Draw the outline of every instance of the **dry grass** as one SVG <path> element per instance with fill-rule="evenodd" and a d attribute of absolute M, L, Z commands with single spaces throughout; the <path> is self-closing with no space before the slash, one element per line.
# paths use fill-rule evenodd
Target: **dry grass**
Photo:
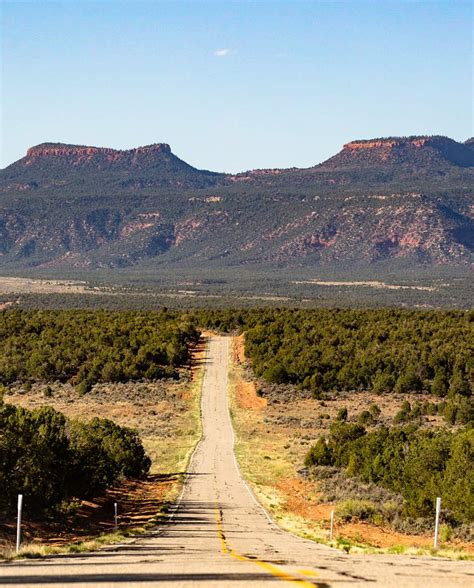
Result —
<path fill-rule="evenodd" d="M 19 293 L 83 293 L 87 292 L 87 285 L 84 281 L 62 280 L 44 280 L 25 278 L 0 276 L 0 294 Z"/>
<path fill-rule="evenodd" d="M 432 292 L 438 289 L 437 287 L 427 286 L 391 284 L 381 281 L 339 281 L 317 280 L 305 280 L 301 281 L 293 281 L 294 284 L 312 284 L 321 286 L 350 287 L 366 287 L 378 289 L 400 290 L 409 289 Z"/>
<path fill-rule="evenodd" d="M 50 555 L 73 553 L 79 553 L 96 550 L 107 545 L 122 543 L 130 540 L 130 533 L 122 531 L 105 533 L 92 539 L 70 543 L 63 546 L 59 546 L 35 543 L 24 543 L 21 547 L 18 553 L 16 553 L 15 545 L 9 541 L 2 546 L 2 556 L 5 560 L 20 559 L 32 559 L 41 558 Z M 137 535 L 146 530 L 138 528 L 134 530 L 134 534 Z"/>

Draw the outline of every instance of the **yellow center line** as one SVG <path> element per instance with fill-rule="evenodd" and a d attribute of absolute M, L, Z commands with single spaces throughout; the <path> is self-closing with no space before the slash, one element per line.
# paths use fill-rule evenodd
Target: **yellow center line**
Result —
<path fill-rule="evenodd" d="M 228 546 L 227 541 L 222 528 L 222 517 L 217 500 L 215 506 L 215 511 L 217 534 L 220 540 L 222 552 L 231 556 L 239 561 L 252 563 L 262 568 L 278 579 L 292 583 L 302 587 L 314 588 L 318 586 L 318 584 L 298 577 L 289 573 L 274 565 L 267 562 L 245 556 L 235 551 Z M 317 575 L 317 573 L 310 570 L 300 570 L 301 575 Z"/>
<path fill-rule="evenodd" d="M 318 572 L 311 570 L 305 569 L 296 570 L 299 575 L 301 575 L 309 577 L 314 577 L 319 575 Z"/>

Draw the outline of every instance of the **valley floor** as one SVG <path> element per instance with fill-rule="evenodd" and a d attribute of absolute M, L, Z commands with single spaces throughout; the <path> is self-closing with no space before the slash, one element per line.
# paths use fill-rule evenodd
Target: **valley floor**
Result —
<path fill-rule="evenodd" d="M 202 393 L 202 415 L 203 437 L 191 459 L 184 491 L 169 522 L 132 542 L 85 554 L 48 557 L 40 561 L 17 561 L 0 565 L 0 584 L 18 586 L 74 585 L 78 588 L 92 586 L 184 586 L 272 586 L 281 581 L 290 585 L 329 587 L 377 585 L 387 587 L 415 587 L 441 581 L 444 586 L 472 586 L 473 563 L 465 561 L 449 561 L 441 558 L 350 554 L 300 538 L 279 529 L 270 519 L 249 490 L 240 473 L 234 454 L 234 435 L 228 404 L 228 374 L 230 351 L 230 337 L 210 337 Z"/>

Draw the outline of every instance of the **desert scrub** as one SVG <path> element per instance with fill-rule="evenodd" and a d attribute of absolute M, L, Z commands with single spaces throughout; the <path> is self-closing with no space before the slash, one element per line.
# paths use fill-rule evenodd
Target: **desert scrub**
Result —
<path fill-rule="evenodd" d="M 395 531 L 408 534 L 421 535 L 433 531 L 433 517 L 408 517 L 403 513 L 404 501 L 402 496 L 375 484 L 365 482 L 358 477 L 349 477 L 345 471 L 331 466 L 318 466 L 310 469 L 311 481 L 316 482 L 323 502 L 341 503 L 341 518 L 348 520 L 352 518 L 365 518 L 357 516 L 357 509 L 369 504 L 375 509 L 366 519 L 377 525 L 389 527 Z M 474 539 L 474 525 L 470 524 L 454 525 L 446 510 L 442 509 L 441 515 L 440 538 L 443 542 L 455 539 L 468 542 Z M 450 538 L 442 539 L 443 535 Z"/>
<path fill-rule="evenodd" d="M 366 500 L 347 500 L 337 506 L 336 513 L 343 521 L 348 521 L 354 519 L 373 521 L 377 511 L 377 507 L 373 502 Z"/>

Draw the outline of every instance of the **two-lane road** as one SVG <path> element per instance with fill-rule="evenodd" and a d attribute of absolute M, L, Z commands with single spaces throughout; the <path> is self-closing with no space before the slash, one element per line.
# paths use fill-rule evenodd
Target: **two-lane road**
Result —
<path fill-rule="evenodd" d="M 277 528 L 269 519 L 250 493 L 238 470 L 233 451 L 234 436 L 228 408 L 227 391 L 229 337 L 211 337 L 209 341 L 206 370 L 203 385 L 202 408 L 203 436 L 190 462 L 189 474 L 179 506 L 170 522 L 159 530 L 126 545 L 114 547 L 94 553 L 51 557 L 43 560 L 16 562 L 0 565 L 0 585 L 33 586 L 61 585 L 113 587 L 158 585 L 182 587 L 195 586 L 276 586 L 280 585 L 353 587 L 373 584 L 386 587 L 474 586 L 474 571 L 472 562 L 449 562 L 441 559 L 398 556 L 352 556 L 293 536 Z"/>

